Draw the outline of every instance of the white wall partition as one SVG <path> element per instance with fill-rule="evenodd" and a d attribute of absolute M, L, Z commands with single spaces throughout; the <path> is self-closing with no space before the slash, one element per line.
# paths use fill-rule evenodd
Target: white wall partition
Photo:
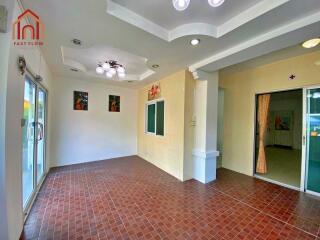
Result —
<path fill-rule="evenodd" d="M 51 167 L 67 165 L 133 155 L 137 155 L 137 92 L 136 90 L 108 85 L 102 82 L 96 82 L 90 79 L 84 81 L 75 79 L 55 78 L 54 88 L 52 93 L 53 103 L 52 107 L 53 115 L 52 121 L 51 148 Z M 77 111 L 73 110 L 73 91 L 81 91 L 88 92 L 88 111 Z M 109 112 L 108 107 L 108 99 L 109 95 L 115 95 L 120 96 L 120 112 Z"/>

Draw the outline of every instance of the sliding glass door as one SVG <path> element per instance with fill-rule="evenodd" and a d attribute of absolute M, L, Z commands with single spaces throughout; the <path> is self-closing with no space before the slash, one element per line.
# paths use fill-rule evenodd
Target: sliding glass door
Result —
<path fill-rule="evenodd" d="M 315 193 L 320 195 L 320 87 L 315 89 L 307 89 L 307 102 L 306 106 L 307 110 L 306 115 L 307 132 L 306 141 L 306 182 L 305 187 L 307 191 Z"/>
<path fill-rule="evenodd" d="M 28 208 L 30 202 L 37 188 L 43 177 L 45 170 L 45 149 L 46 109 L 47 94 L 45 90 L 37 83 L 33 80 L 32 76 L 27 74 L 25 78 L 24 103 L 23 104 L 24 110 L 23 114 L 22 139 L 22 162 L 23 204 L 24 209 Z"/>
<path fill-rule="evenodd" d="M 22 134 L 23 138 L 22 141 L 23 151 L 22 166 L 23 174 L 22 172 L 23 182 L 23 206 L 25 207 L 28 201 L 34 190 L 34 166 L 35 134 L 35 127 L 34 125 L 36 117 L 35 115 L 36 111 L 36 86 L 30 78 L 26 77 L 25 81 L 24 102 L 23 125 Z"/>

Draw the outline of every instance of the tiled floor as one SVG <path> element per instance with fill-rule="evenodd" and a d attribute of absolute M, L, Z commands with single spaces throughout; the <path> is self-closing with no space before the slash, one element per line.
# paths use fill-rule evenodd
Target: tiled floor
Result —
<path fill-rule="evenodd" d="M 320 239 L 320 199 L 274 185 L 224 169 L 218 170 L 218 181 L 205 185 L 193 180 L 182 183 L 154 166 L 137 157 L 130 157 L 54 169 L 50 172 L 37 198 L 24 228 L 23 239 L 171 239 L 304 239 Z"/>

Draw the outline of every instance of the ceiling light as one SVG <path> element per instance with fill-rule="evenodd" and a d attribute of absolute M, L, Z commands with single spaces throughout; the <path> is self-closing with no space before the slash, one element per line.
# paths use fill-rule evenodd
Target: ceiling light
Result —
<path fill-rule="evenodd" d="M 156 69 L 160 67 L 158 64 L 154 64 L 153 63 L 152 68 Z"/>
<path fill-rule="evenodd" d="M 200 43 L 200 39 L 192 39 L 190 42 L 191 45 L 195 46 L 199 44 Z"/>
<path fill-rule="evenodd" d="M 118 76 L 119 78 L 123 78 L 127 75 L 124 73 L 119 73 Z"/>
<path fill-rule="evenodd" d="M 106 63 L 103 63 L 102 68 L 106 71 L 108 71 L 110 68 L 110 64 L 108 62 L 104 62 Z"/>
<path fill-rule="evenodd" d="M 124 67 L 121 66 L 117 68 L 117 72 L 120 74 L 121 73 L 125 73 L 125 71 Z"/>
<path fill-rule="evenodd" d="M 173 1 L 173 6 L 174 6 L 176 10 L 180 11 L 184 11 L 189 6 L 190 2 L 190 0 L 173 0 L 172 3 Z"/>
<path fill-rule="evenodd" d="M 111 72 L 106 72 L 106 77 L 109 78 L 109 79 L 113 77 L 113 74 L 109 73 Z"/>
<path fill-rule="evenodd" d="M 118 78 L 124 78 L 126 75 L 125 71 L 125 67 L 121 64 L 114 60 L 109 60 L 111 61 L 106 61 L 103 63 L 102 64 L 100 63 L 97 64 L 96 72 L 99 74 L 105 74 L 107 78 L 111 79 L 112 78 L 117 74 L 118 76 Z"/>
<path fill-rule="evenodd" d="M 301 45 L 305 48 L 311 48 L 315 47 L 320 44 L 320 38 L 314 38 L 316 39 L 311 39 L 307 41 L 306 41 Z"/>
<path fill-rule="evenodd" d="M 96 69 L 96 72 L 99 74 L 103 74 L 104 73 L 104 69 L 99 65 Z"/>
<path fill-rule="evenodd" d="M 117 74 L 116 73 L 116 70 L 114 68 L 110 68 L 108 72 L 109 73 L 113 75 Z"/>
<path fill-rule="evenodd" d="M 226 0 L 208 0 L 209 5 L 213 7 L 217 7 L 221 6 L 224 2 Z"/>
<path fill-rule="evenodd" d="M 74 72 L 78 72 L 79 70 L 75 68 L 70 68 L 70 70 Z"/>

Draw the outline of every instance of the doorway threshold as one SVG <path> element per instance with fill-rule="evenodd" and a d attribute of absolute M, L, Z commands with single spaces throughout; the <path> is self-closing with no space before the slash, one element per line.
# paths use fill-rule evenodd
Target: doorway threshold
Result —
<path fill-rule="evenodd" d="M 285 187 L 293 190 L 300 191 L 300 188 L 298 187 L 287 184 L 274 180 L 260 176 L 256 174 L 254 174 L 254 177 L 261 180 L 269 182 L 274 184 L 279 185 L 283 187 Z"/>

